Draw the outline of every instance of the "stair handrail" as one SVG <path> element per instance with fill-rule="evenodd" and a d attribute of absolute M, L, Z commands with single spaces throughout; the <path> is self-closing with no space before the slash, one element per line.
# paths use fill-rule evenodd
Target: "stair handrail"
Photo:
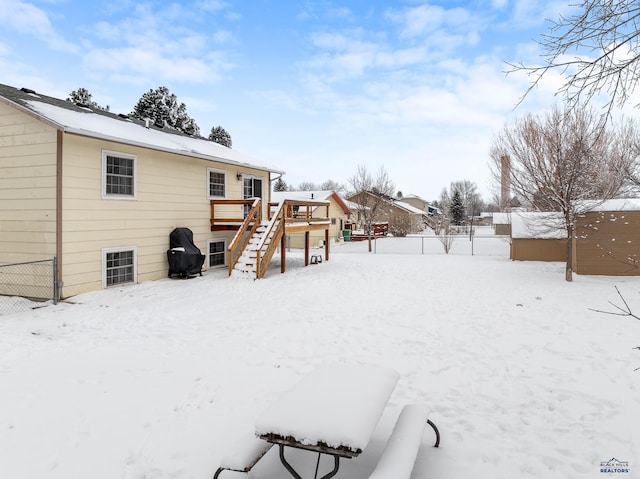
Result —
<path fill-rule="evenodd" d="M 255 198 L 253 202 L 252 206 L 240 227 L 229 245 L 227 249 L 229 253 L 228 264 L 229 264 L 228 273 L 230 275 L 247 245 L 260 224 L 262 220 L 262 215 L 261 198 Z"/>
<path fill-rule="evenodd" d="M 269 262 L 277 246 L 280 238 L 284 230 L 285 220 L 285 207 L 289 200 L 284 200 L 279 203 L 277 208 L 270 220 L 262 237 L 256 248 L 256 279 L 262 278 L 266 272 Z M 262 255 L 265 243 L 271 237 L 269 244 Z M 263 265 L 264 262 L 267 266 Z"/>

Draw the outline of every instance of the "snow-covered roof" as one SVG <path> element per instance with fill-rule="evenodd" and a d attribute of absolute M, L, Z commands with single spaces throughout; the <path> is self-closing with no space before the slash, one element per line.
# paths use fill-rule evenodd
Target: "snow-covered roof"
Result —
<path fill-rule="evenodd" d="M 414 194 L 410 194 L 406 195 L 402 196 L 403 197 L 398 199 L 400 200 L 407 199 L 417 199 L 421 201 L 425 201 L 426 203 L 426 200 L 425 200 L 419 196 Z"/>
<path fill-rule="evenodd" d="M 515 239 L 566 239 L 567 235 L 563 215 L 559 212 L 513 212 L 510 214 L 511 220 L 511 236 Z"/>
<path fill-rule="evenodd" d="M 428 213 L 424 211 L 407 203 L 402 201 L 397 200 L 393 202 L 393 204 L 410 212 L 410 213 L 424 215 Z"/>
<path fill-rule="evenodd" d="M 351 201 L 345 199 L 345 204 L 352 210 L 357 210 L 363 207 L 359 204 L 355 202 Z M 370 209 L 367 207 L 365 207 L 365 209 Z"/>
<path fill-rule="evenodd" d="M 343 211 L 347 215 L 351 214 L 352 205 L 341 197 L 338 193 L 332 190 L 318 190 L 314 191 L 280 191 L 271 193 L 271 201 L 277 203 L 278 203 L 286 199 L 290 200 L 309 201 L 329 201 L 333 199 Z"/>
<path fill-rule="evenodd" d="M 499 212 L 494 212 L 493 215 L 493 223 L 494 225 L 499 224 L 510 224 L 511 222 L 511 213 Z"/>
<path fill-rule="evenodd" d="M 39 94 L 29 90 L 20 90 L 0 83 L 0 99 L 49 123 L 53 126 L 65 132 L 163 151 L 229 164 L 248 167 L 283 174 L 283 171 L 261 163 L 240 152 L 203 138 L 191 137 L 171 128 L 159 128 L 153 125 L 146 126 L 142 121 L 87 107 L 75 105 L 74 103 Z"/>
<path fill-rule="evenodd" d="M 311 201 L 318 201 L 329 200 L 330 196 L 335 192 L 331 190 L 319 190 L 315 191 L 275 191 L 271 193 L 271 198 L 273 202 L 279 202 L 286 199 L 292 200 Z"/>

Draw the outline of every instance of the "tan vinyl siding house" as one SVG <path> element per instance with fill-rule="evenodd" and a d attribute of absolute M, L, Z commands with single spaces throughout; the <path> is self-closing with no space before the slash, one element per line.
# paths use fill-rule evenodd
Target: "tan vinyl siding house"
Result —
<path fill-rule="evenodd" d="M 389 197 L 380 197 L 372 192 L 366 191 L 362 191 L 347 198 L 348 201 L 358 205 L 369 205 L 376 201 L 380 201 L 374 220 L 376 222 L 388 222 L 390 233 L 395 228 L 401 229 L 408 233 L 414 234 L 424 231 L 428 212 L 415 207 L 406 202 Z M 364 227 L 360 223 L 360 219 L 356 216 L 356 221 L 358 229 Z M 377 198 L 371 201 L 371 197 Z"/>
<path fill-rule="evenodd" d="M 404 203 L 408 204 L 417 209 L 427 213 L 429 212 L 429 202 L 420 197 L 412 194 L 398 198 L 398 200 Z"/>
<path fill-rule="evenodd" d="M 166 277 L 168 270 L 166 251 L 169 247 L 169 235 L 176 226 L 193 230 L 195 243 L 206 256 L 205 270 L 209 264 L 209 244 L 230 243 L 236 231 L 211 231 L 211 199 L 239 199 L 258 195 L 268 201 L 272 173 L 280 171 L 259 164 L 238 152 L 204 139 L 198 139 L 148 126 L 143 123 L 82 107 L 31 92 L 0 85 L 0 264 L 37 260 L 58 256 L 62 298 L 117 284 L 146 281 Z M 228 206 L 232 216 L 242 216 L 242 205 Z M 268 215 L 268 206 L 265 200 L 262 215 Z M 128 268 L 118 268 L 123 261 Z"/>
<path fill-rule="evenodd" d="M 4 260 L 10 255 L 12 263 L 52 258 L 56 253 L 55 247 L 56 225 L 56 169 L 57 133 L 56 129 L 0 102 L 0 167 L 2 171 L 0 186 L 0 262 L 8 262 Z"/>

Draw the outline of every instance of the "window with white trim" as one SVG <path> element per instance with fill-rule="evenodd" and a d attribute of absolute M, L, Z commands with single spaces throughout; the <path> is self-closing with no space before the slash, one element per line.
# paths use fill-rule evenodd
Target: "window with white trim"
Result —
<path fill-rule="evenodd" d="M 209 259 L 209 268 L 215 268 L 219 266 L 223 266 L 227 264 L 227 242 L 222 239 L 213 239 L 208 241 L 207 246 L 207 251 Z"/>
<path fill-rule="evenodd" d="M 208 241 L 208 264 L 209 268 L 224 266 L 226 263 L 226 241 L 222 239 L 212 239 Z"/>
<path fill-rule="evenodd" d="M 211 168 L 207 168 L 208 184 L 208 198 L 224 198 L 226 195 L 226 172 L 223 170 L 219 170 Z"/>
<path fill-rule="evenodd" d="M 136 156 L 129 154 L 118 152 L 102 150 L 102 197 L 106 199 L 135 199 L 137 194 L 136 189 Z"/>
<path fill-rule="evenodd" d="M 103 287 L 108 287 L 122 284 L 135 283 L 137 274 L 137 247 L 123 247 L 121 248 L 106 248 L 102 250 L 103 266 L 102 265 L 103 275 Z"/>

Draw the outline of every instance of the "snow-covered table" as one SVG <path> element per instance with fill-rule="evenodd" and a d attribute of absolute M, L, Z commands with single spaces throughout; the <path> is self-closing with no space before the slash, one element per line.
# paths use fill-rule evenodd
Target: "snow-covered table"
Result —
<path fill-rule="evenodd" d="M 263 412 L 256 421 L 255 430 L 257 436 L 271 443 L 278 444 L 280 449 L 280 458 L 284 466 L 296 479 L 301 477 L 285 459 L 284 450 L 285 446 L 308 450 L 334 456 L 334 469 L 322 478 L 327 479 L 334 476 L 338 470 L 340 457 L 350 458 L 358 456 L 367 445 L 379 420 L 399 377 L 398 373 L 391 368 L 340 364 L 320 366 L 310 373 Z"/>

